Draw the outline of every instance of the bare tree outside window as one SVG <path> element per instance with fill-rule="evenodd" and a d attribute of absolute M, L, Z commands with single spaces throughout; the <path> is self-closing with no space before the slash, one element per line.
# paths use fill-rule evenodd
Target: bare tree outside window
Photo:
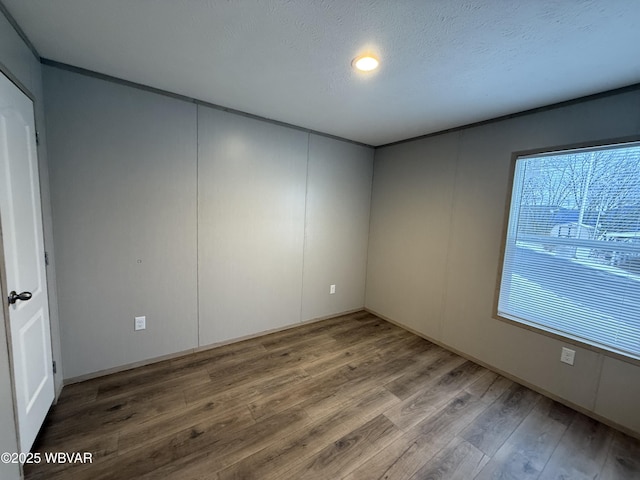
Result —
<path fill-rule="evenodd" d="M 499 302 L 499 314 L 508 318 L 537 326 L 607 348 L 640 357 L 640 144 L 625 144 L 523 157 L 517 158 Z"/>

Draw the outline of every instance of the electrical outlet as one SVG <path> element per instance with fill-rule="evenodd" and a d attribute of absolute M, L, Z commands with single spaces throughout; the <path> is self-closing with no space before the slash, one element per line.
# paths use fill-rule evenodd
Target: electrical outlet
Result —
<path fill-rule="evenodd" d="M 146 316 L 137 316 L 139 317 L 135 317 L 134 330 L 137 331 L 146 329 Z"/>
<path fill-rule="evenodd" d="M 575 354 L 575 350 L 573 350 L 563 347 L 562 349 L 561 356 L 560 358 L 561 362 L 566 363 L 570 365 L 574 365 Z"/>
<path fill-rule="evenodd" d="M 336 290 L 336 285 L 330 285 L 330 289 L 329 293 L 331 294 L 335 294 Z"/>

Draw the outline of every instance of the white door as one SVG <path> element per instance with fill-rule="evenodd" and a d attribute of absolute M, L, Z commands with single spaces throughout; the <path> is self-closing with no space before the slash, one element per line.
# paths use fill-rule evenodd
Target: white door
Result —
<path fill-rule="evenodd" d="M 12 356 L 21 451 L 28 453 L 54 399 L 54 390 L 47 291 L 40 196 L 33 108 L 32 101 L 4 76 L 0 73 L 0 213 L 7 282 L 7 287 L 9 308 L 9 334 L 11 338 Z"/>

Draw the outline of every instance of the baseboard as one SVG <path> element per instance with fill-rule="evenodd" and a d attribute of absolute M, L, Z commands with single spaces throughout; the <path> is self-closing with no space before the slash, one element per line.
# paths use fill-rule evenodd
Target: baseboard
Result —
<path fill-rule="evenodd" d="M 622 432 L 627 435 L 640 440 L 640 433 L 617 423 L 592 411 L 565 399 L 523 379 L 511 374 L 457 349 L 404 325 L 369 308 L 365 307 L 364 310 L 401 328 L 458 355 L 477 364 L 547 397 L 600 422 Z"/>
<path fill-rule="evenodd" d="M 213 343 L 176 352 L 114 367 L 97 371 L 79 376 L 64 379 L 61 389 L 56 398 L 58 398 L 64 386 L 73 384 L 136 368 L 182 357 L 188 355 L 213 349 L 247 340 L 256 338 L 296 328 L 308 324 L 352 314 L 364 310 L 364 307 L 358 308 L 338 313 L 301 321 L 297 323 L 244 336 L 231 339 L 226 341 Z"/>

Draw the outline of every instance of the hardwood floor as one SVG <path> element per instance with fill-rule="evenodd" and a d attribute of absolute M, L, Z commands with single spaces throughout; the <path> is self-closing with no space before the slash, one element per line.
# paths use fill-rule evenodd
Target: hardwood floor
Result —
<path fill-rule="evenodd" d="M 25 466 L 26 479 L 258 479 L 387 480 L 418 479 L 640 479 L 640 442 L 365 312 L 356 313 L 65 387 L 59 402 L 52 410 L 33 450 L 42 454 L 43 462 Z M 93 463 L 45 463 L 44 452 L 92 452 Z"/>

